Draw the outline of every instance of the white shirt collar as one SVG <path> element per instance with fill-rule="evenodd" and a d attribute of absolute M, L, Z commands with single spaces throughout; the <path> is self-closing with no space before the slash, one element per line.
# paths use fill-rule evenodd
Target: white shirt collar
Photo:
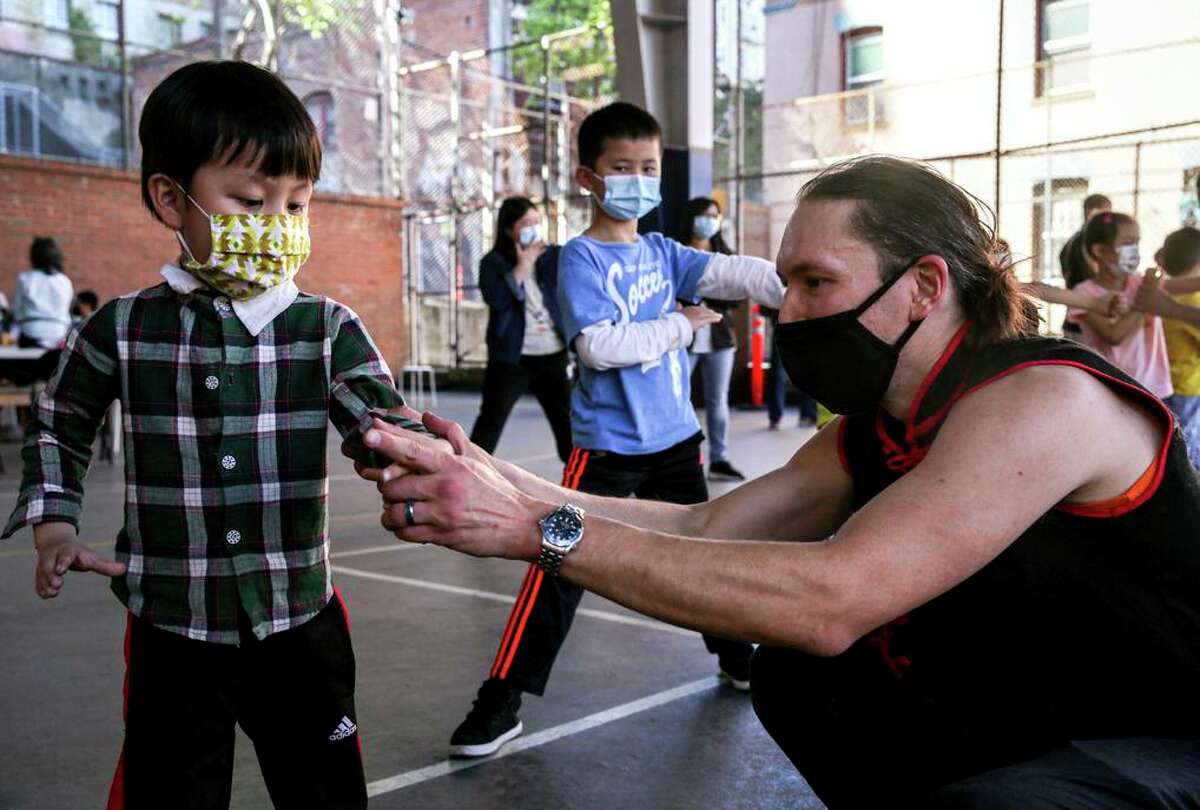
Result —
<path fill-rule="evenodd" d="M 242 324 L 252 336 L 257 337 L 263 328 L 292 304 L 298 296 L 299 289 L 292 279 L 284 284 L 274 287 L 248 300 L 243 301 L 231 300 L 233 310 Z M 173 291 L 183 296 L 207 285 L 175 264 L 165 264 L 160 272 Z"/>

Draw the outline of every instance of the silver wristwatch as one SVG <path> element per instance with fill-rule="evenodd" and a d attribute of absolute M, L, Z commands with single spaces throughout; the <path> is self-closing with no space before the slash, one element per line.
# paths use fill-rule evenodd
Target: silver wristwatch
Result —
<path fill-rule="evenodd" d="M 566 503 L 539 521 L 542 537 L 542 549 L 536 563 L 540 569 L 555 577 L 565 557 L 579 544 L 583 537 L 585 512 L 572 504 Z"/>

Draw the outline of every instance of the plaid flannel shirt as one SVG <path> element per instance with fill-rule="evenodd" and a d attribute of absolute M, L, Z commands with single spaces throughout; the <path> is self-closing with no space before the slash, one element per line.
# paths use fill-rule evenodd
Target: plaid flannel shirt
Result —
<path fill-rule="evenodd" d="M 326 605 L 332 593 L 328 554 L 326 427 L 331 419 L 344 438 L 353 439 L 371 423 L 371 411 L 402 404 L 388 369 L 354 312 L 332 300 L 303 293 L 254 338 L 235 315 L 228 300 L 206 287 L 184 296 L 164 284 L 109 302 L 70 335 L 58 370 L 38 400 L 23 455 L 24 473 L 18 502 L 2 537 L 25 525 L 56 521 L 78 524 L 92 444 L 109 404 L 118 397 L 122 404 L 126 480 L 123 528 L 117 537 L 115 557 L 128 566 L 126 575 L 112 579 L 112 590 L 132 613 L 161 628 L 203 641 L 238 643 L 238 609 L 245 612 L 257 638 L 301 625 Z"/>

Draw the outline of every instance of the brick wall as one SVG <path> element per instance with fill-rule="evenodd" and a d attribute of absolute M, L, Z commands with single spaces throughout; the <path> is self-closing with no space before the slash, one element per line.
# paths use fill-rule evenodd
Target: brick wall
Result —
<path fill-rule="evenodd" d="M 128 172 L 0 156 L 0 288 L 11 298 L 17 275 L 28 268 L 29 246 L 34 236 L 54 236 L 63 248 L 66 271 L 77 289 L 94 289 L 103 301 L 116 295 L 159 283 L 158 269 L 179 253 L 172 233 L 154 220 L 141 204 L 138 175 Z M 311 210 L 313 253 L 297 279 L 305 291 L 327 295 L 348 305 L 358 313 L 394 369 L 402 364 L 407 349 L 402 262 L 403 204 L 393 201 L 324 194 L 316 196 Z"/>

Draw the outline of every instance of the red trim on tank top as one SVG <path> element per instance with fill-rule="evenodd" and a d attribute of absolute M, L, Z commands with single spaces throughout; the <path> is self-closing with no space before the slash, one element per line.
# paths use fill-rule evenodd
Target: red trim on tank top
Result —
<path fill-rule="evenodd" d="M 1111 384 L 1127 390 L 1158 406 L 1166 422 L 1166 432 L 1161 446 L 1152 464 L 1129 489 L 1117 496 L 1097 502 L 1076 504 L 1060 503 L 1053 509 L 1073 515 L 1097 518 L 1116 518 L 1133 511 L 1150 499 L 1157 491 L 1165 474 L 1166 462 L 1175 426 L 1175 418 L 1169 408 L 1157 398 L 1143 389 L 1079 362 L 1066 360 L 1030 361 L 1013 366 L 963 392 L 964 396 L 1013 373 L 1034 366 L 1064 366 L 1077 368 Z"/>
<path fill-rule="evenodd" d="M 843 417 L 838 417 L 839 420 L 837 432 L 837 447 L 839 460 L 843 469 L 847 474 L 852 476 L 851 469 L 845 447 L 845 437 L 848 421 Z"/>
<path fill-rule="evenodd" d="M 959 399 L 1015 372 L 1034 366 L 1063 366 L 1074 367 L 1147 400 L 1158 406 L 1166 421 L 1166 434 L 1154 461 L 1132 486 L 1122 494 L 1102 501 L 1082 504 L 1060 503 L 1054 510 L 1078 516 L 1100 518 L 1118 517 L 1134 510 L 1150 499 L 1158 489 L 1165 474 L 1165 465 L 1175 425 L 1174 414 L 1160 400 L 1142 389 L 1085 364 L 1075 361 L 1050 359 L 1029 361 L 1015 365 L 966 389 L 960 385 L 943 406 L 920 423 L 915 425 L 915 418 L 921 404 L 935 381 L 963 342 L 970 326 L 968 321 L 958 330 L 921 384 L 911 405 L 904 425 L 906 450 L 887 433 L 882 410 L 877 411 L 876 432 L 887 458 L 886 465 L 894 471 L 907 472 L 920 463 L 928 452 L 928 447 L 916 444 L 917 438 L 940 424 Z M 839 432 L 839 453 L 842 448 Z"/>

